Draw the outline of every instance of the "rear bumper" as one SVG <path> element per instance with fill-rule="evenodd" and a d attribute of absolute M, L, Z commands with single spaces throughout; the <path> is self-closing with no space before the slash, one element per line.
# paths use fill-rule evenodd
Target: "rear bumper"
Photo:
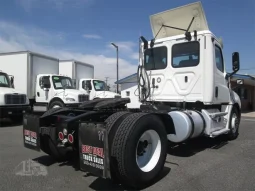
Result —
<path fill-rule="evenodd" d="M 14 105 L 12 106 L 0 106 L 0 115 L 2 118 L 6 117 L 15 116 L 22 115 L 27 112 L 31 111 L 31 109 L 30 105 Z"/>

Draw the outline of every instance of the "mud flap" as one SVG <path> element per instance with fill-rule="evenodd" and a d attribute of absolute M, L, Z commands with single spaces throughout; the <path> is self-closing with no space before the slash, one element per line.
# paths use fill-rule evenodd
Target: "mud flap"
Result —
<path fill-rule="evenodd" d="M 38 151 L 40 151 L 40 132 L 39 134 L 40 126 L 40 119 L 38 116 L 31 114 L 24 114 L 23 121 L 23 135 L 24 147 L 26 147 L 26 148 Z"/>
<path fill-rule="evenodd" d="M 108 137 L 107 132 L 105 127 L 105 123 L 80 123 L 79 128 L 79 149 L 80 165 L 80 169 L 83 171 L 88 172 L 98 177 L 107 178 L 111 178 L 110 172 L 109 157 L 108 141 Z"/>

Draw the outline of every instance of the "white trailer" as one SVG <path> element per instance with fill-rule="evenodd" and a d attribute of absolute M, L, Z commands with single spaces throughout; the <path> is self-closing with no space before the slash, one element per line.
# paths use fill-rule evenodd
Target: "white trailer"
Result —
<path fill-rule="evenodd" d="M 0 53 L 0 68 L 6 72 L 13 75 L 15 80 L 15 87 L 28 96 L 29 102 L 34 111 L 45 111 L 51 108 L 60 107 L 70 107 L 75 106 L 89 99 L 85 92 L 81 92 L 73 87 L 71 78 L 66 76 L 59 75 L 59 59 L 36 53 L 28 51 L 20 51 L 22 52 Z"/>
<path fill-rule="evenodd" d="M 115 93 L 108 90 L 107 87 L 106 83 L 102 80 L 96 79 L 94 77 L 94 66 L 86 63 L 74 60 L 62 60 L 60 61 L 59 62 L 59 73 L 71 77 L 73 81 L 75 84 L 76 89 L 85 92 L 90 95 L 89 96 L 89 100 L 91 100 L 101 98 L 111 98 L 120 97 L 120 95 Z"/>

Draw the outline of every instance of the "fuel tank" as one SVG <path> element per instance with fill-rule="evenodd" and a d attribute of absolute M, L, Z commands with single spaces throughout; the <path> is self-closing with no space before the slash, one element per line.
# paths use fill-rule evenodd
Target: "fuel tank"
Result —
<path fill-rule="evenodd" d="M 202 115 L 199 111 L 191 110 L 186 110 L 184 111 L 172 111 L 168 113 L 171 117 L 172 118 L 175 130 L 175 134 L 168 134 L 167 136 L 168 140 L 175 143 L 179 143 L 184 142 L 190 139 L 192 139 L 198 137 L 203 134 L 205 129 L 206 125 L 205 121 Z"/>

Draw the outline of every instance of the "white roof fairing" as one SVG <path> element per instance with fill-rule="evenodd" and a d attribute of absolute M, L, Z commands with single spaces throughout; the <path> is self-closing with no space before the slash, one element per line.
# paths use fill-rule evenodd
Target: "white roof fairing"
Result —
<path fill-rule="evenodd" d="M 195 17 L 189 31 L 192 32 L 196 29 L 196 31 L 209 30 L 205 14 L 204 13 L 202 5 L 200 1 L 197 2 L 189 4 L 179 7 L 162 12 L 155 14 L 150 16 L 150 22 L 153 35 L 154 39 L 157 34 L 157 39 L 183 34 L 186 32 L 184 31 L 173 29 L 168 27 L 164 27 L 161 26 L 164 25 L 185 29 L 187 29 L 193 17 Z M 162 27 L 160 32 L 159 31 L 161 27 Z"/>

